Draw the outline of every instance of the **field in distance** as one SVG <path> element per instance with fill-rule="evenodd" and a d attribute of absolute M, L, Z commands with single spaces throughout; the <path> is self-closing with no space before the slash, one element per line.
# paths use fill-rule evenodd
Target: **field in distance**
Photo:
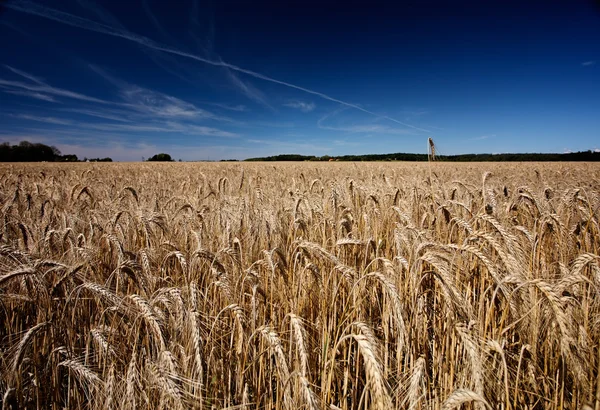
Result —
<path fill-rule="evenodd" d="M 154 163 L 0 164 L 0 397 L 2 408 L 179 409 L 453 409 L 561 409 L 600 408 L 600 197 L 600 163 L 331 163 Z"/>

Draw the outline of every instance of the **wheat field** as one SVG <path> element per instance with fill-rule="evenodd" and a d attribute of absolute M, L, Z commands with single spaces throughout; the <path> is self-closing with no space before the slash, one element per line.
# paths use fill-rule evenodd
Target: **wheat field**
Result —
<path fill-rule="evenodd" d="M 0 164 L 0 201 L 2 224 L 0 235 L 0 395 L 3 409 L 41 408 L 94 409 L 600 409 L 600 197 L 600 165 L 585 163 L 468 164 L 434 163 L 215 163 L 53 164 Z"/>

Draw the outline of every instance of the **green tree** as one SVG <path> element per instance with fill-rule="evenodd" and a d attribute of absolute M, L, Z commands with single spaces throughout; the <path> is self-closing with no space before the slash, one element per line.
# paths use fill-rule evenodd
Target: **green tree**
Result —
<path fill-rule="evenodd" d="M 161 153 L 157 154 L 148 159 L 148 161 L 165 161 L 169 162 L 173 161 L 172 157 L 168 154 L 164 153 Z"/>

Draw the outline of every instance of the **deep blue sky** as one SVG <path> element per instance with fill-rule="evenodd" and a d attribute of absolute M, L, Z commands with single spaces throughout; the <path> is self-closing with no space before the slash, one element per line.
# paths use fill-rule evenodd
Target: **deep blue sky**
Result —
<path fill-rule="evenodd" d="M 109 156 L 118 160 L 140 160 L 162 151 L 184 160 L 243 158 L 288 153 L 331 155 L 426 151 L 428 137 L 432 137 L 441 153 L 557 152 L 600 149 L 600 5 L 590 1 L 355 1 L 262 1 L 54 0 L 40 1 L 8 0 L 0 3 L 0 140 L 15 143 L 24 140 L 55 145 L 62 151 L 88 157 Z"/>

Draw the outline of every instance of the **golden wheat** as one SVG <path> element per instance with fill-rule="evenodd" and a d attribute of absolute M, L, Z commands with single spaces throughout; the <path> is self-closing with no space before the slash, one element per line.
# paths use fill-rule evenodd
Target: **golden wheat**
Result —
<path fill-rule="evenodd" d="M 552 409 L 600 408 L 600 165 L 590 164 L 308 163 L 88 164 L 0 164 L 0 397 L 2 409 L 33 408 L 192 409 L 449 409 L 453 408 Z"/>

